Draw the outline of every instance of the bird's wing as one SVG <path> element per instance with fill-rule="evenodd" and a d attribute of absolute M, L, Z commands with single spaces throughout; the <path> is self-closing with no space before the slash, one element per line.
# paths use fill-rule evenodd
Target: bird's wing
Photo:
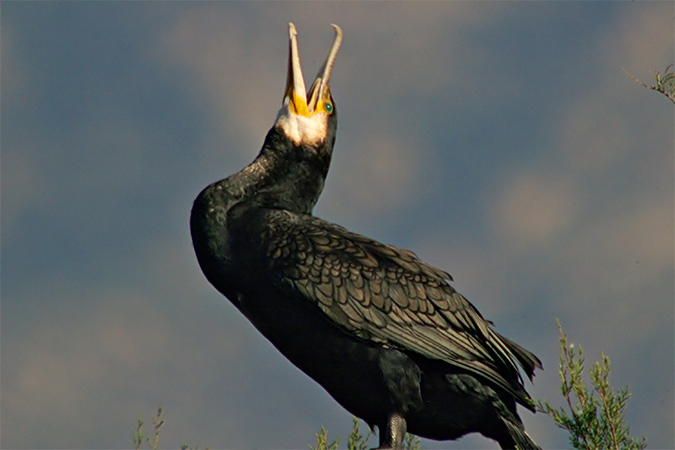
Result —
<path fill-rule="evenodd" d="M 380 243 L 313 216 L 269 209 L 259 211 L 249 224 L 257 222 L 262 235 L 259 242 L 271 269 L 270 276 L 284 289 L 289 289 L 315 304 L 335 323 L 353 335 L 384 345 L 415 352 L 433 360 L 440 360 L 481 375 L 501 386 L 521 400 L 528 401 L 515 360 L 520 361 L 530 378 L 538 359 L 522 348 L 512 349 L 510 343 L 495 332 L 472 304 L 451 287 L 449 274 L 420 260 L 413 252 Z"/>

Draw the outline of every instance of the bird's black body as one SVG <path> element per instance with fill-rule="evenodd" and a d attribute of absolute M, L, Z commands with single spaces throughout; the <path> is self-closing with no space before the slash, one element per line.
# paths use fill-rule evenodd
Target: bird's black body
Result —
<path fill-rule="evenodd" d="M 307 143 L 294 141 L 280 119 L 269 132 L 259 156 L 245 169 L 204 189 L 194 203 L 191 218 L 191 232 L 198 261 L 208 280 L 227 297 L 280 352 L 328 391 L 346 409 L 380 430 L 380 446 L 398 448 L 406 431 L 417 435 L 444 441 L 475 431 L 498 441 L 503 448 L 538 448 L 525 432 L 516 411 L 516 402 L 532 409 L 520 378 L 518 363 L 530 378 L 540 363 L 534 355 L 496 333 L 475 308 L 449 285 L 450 275 L 418 259 L 412 252 L 374 241 L 311 215 L 329 168 L 337 122 L 331 94 L 323 139 Z"/>

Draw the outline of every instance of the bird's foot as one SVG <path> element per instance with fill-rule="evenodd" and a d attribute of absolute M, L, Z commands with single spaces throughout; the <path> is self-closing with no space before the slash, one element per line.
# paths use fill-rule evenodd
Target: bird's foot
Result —
<path fill-rule="evenodd" d="M 385 428 L 380 430 L 380 446 L 375 450 L 401 450 L 403 441 L 407 432 L 406 419 L 399 413 L 392 413 L 388 418 L 386 426 Z"/>

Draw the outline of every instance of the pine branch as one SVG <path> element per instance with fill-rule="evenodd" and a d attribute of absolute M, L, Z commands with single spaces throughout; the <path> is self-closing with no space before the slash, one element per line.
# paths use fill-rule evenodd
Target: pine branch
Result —
<path fill-rule="evenodd" d="M 568 431 L 571 445 L 578 450 L 615 449 L 640 450 L 646 447 L 645 437 L 636 440 L 631 437 L 629 428 L 625 421 L 624 413 L 630 396 L 628 386 L 615 393 L 609 382 L 610 360 L 606 355 L 602 354 L 600 362 L 596 362 L 590 370 L 590 378 L 592 389 L 588 388 L 583 378 L 584 362 L 582 347 L 569 343 L 558 320 L 560 355 L 559 372 L 561 380 L 561 391 L 568 409 L 554 407 L 548 402 L 536 401 L 537 409 L 552 418 L 557 426 Z"/>
<path fill-rule="evenodd" d="M 655 69 L 651 74 L 655 81 L 656 84 L 648 85 L 632 75 L 624 69 L 621 70 L 631 79 L 638 84 L 649 90 L 657 91 L 667 97 L 671 102 L 675 103 L 675 73 L 672 72 L 673 64 L 670 64 L 665 70 L 663 76 Z"/>

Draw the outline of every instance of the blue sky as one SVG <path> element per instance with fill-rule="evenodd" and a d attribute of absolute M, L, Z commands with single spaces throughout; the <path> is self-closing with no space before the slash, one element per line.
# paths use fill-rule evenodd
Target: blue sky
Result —
<path fill-rule="evenodd" d="M 533 396 L 559 404 L 557 317 L 573 342 L 583 346 L 589 364 L 605 353 L 612 359 L 612 383 L 632 389 L 627 416 L 633 435 L 647 437 L 651 449 L 674 447 L 674 249 L 673 105 L 630 81 L 621 68 L 649 82 L 649 71 L 673 63 L 673 3 L 557 2 L 308 3 L 13 2 L 1 4 L 2 158 L 2 404 L 2 448 L 128 448 L 138 414 L 148 419 L 159 404 L 166 410 L 161 445 L 174 448 L 183 443 L 214 448 L 306 448 L 321 425 L 345 438 L 352 420 L 324 391 L 286 361 L 203 279 L 192 251 L 188 227 L 191 202 L 204 185 L 235 172 L 254 158 L 281 104 L 286 74 L 288 21 L 296 23 L 305 76 L 314 76 L 332 41 L 331 22 L 343 27 L 344 43 L 334 69 L 332 88 L 340 119 L 333 164 L 316 214 L 379 240 L 408 248 L 454 275 L 456 287 L 496 324 L 497 330 L 535 352 L 546 367 L 527 388 Z M 543 415 L 522 412 L 529 433 L 545 448 L 567 448 L 566 436 Z M 477 435 L 451 442 L 424 441 L 425 448 L 497 448 L 495 443 Z"/>

